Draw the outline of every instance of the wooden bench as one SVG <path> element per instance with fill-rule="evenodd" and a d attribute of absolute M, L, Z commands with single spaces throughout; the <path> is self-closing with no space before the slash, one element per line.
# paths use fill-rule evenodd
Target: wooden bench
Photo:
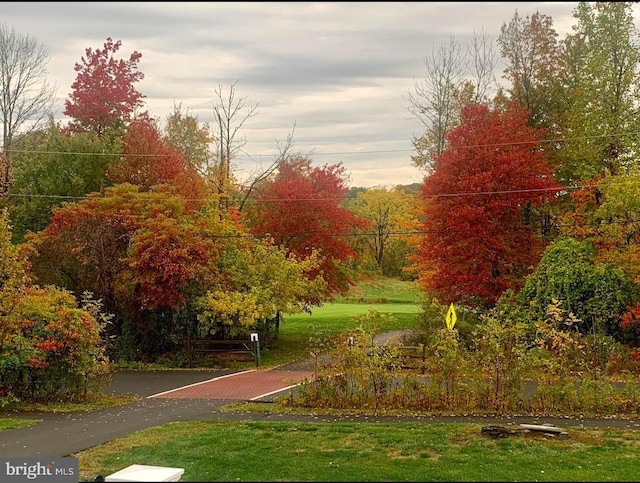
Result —
<path fill-rule="evenodd" d="M 398 348 L 399 356 L 401 360 L 401 367 L 404 369 L 419 369 L 422 375 L 426 370 L 426 346 L 421 344 L 417 346 L 399 346 Z"/>
<path fill-rule="evenodd" d="M 201 338 L 188 339 L 187 347 L 190 364 L 196 355 L 205 355 L 218 353 L 223 354 L 243 354 L 250 355 L 255 360 L 257 368 L 260 364 L 259 345 L 257 341 L 241 340 L 220 340 Z"/>

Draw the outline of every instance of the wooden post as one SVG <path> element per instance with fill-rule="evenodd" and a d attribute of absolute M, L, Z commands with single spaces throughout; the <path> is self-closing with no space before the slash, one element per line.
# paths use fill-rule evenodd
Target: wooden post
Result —
<path fill-rule="evenodd" d="M 258 334 L 257 332 L 250 334 L 250 339 L 253 346 L 253 351 L 255 356 L 256 362 L 256 367 L 260 367 L 261 362 L 260 349 L 260 345 L 259 341 Z"/>

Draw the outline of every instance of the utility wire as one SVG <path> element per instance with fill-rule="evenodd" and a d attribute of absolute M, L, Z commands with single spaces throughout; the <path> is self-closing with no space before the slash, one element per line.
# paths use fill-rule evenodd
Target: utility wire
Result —
<path fill-rule="evenodd" d="M 501 147 L 547 143 L 559 143 L 571 141 L 592 140 L 597 139 L 640 135 L 640 131 L 632 131 L 634 132 L 608 134 L 588 136 L 558 138 L 527 141 L 517 141 L 501 143 L 494 143 L 470 145 L 452 146 L 447 146 L 447 149 L 464 149 L 490 147 Z M 9 149 L 8 152 L 16 153 L 39 154 L 64 154 L 90 156 L 107 156 L 130 157 L 152 157 L 179 156 L 179 153 L 156 154 L 122 153 L 75 152 L 59 151 Z M 337 152 L 312 152 L 309 156 L 324 155 L 376 154 L 390 153 L 409 152 L 416 151 L 413 149 L 393 149 L 391 150 L 347 151 Z M 236 157 L 247 157 L 251 158 L 266 157 L 279 157 L 281 154 L 254 154 L 244 153 L 242 154 L 236 154 Z"/>
<path fill-rule="evenodd" d="M 570 186 L 564 186 L 545 188 L 519 189 L 509 190 L 467 192 L 440 193 L 424 196 L 428 198 L 437 198 L 467 196 L 483 196 L 501 194 L 506 194 L 546 192 L 558 192 L 588 188 L 594 188 L 593 186 L 585 185 L 574 185 Z M 349 200 L 358 200 L 361 198 L 350 196 L 342 197 L 314 198 L 265 198 L 261 199 L 249 198 L 245 202 L 262 203 L 276 203 L 280 202 L 284 203 L 305 202 L 319 202 Z M 5 197 L 40 198 L 67 199 L 74 199 L 81 200 L 89 197 L 89 194 L 83 196 L 61 195 L 52 195 L 21 193 L 7 193 Z M 211 198 L 183 198 L 187 202 L 196 202 L 209 201 Z"/>
<path fill-rule="evenodd" d="M 449 146 L 450 149 L 476 148 L 487 147 L 500 147 L 529 144 L 544 143 L 555 143 L 569 141 L 596 139 L 626 136 L 640 134 L 640 130 L 635 132 L 602 135 L 548 139 L 528 141 L 457 146 Z M 428 198 L 468 196 L 522 193 L 561 191 L 588 188 L 590 186 L 575 185 L 558 187 L 521 190 L 512 190 L 442 193 L 424 196 Z M 122 157 L 133 156 L 143 157 L 176 156 L 176 154 L 101 153 L 85 152 L 48 151 L 9 149 L 9 152 L 37 154 L 65 154 L 91 156 L 118 156 Z M 354 197 L 337 197 L 334 198 L 263 199 L 261 200 L 247 199 L 247 202 L 284 202 L 325 201 L 359 199 Z M 41 198 L 81 200 L 87 196 L 55 195 L 49 195 L 22 193 L 7 193 L 6 197 Z M 330 153 L 312 153 L 326 155 L 351 154 L 400 152 L 410 152 L 414 150 L 380 150 L 378 151 L 350 151 Z M 189 202 L 206 201 L 206 199 L 191 199 L 184 199 Z M 247 155 L 245 156 L 255 157 L 263 155 Z M 264 155 L 265 156 L 279 156 L 277 155 Z"/>
<path fill-rule="evenodd" d="M 318 237 L 322 238 L 327 237 L 341 237 L 348 238 L 371 237 L 380 237 L 379 233 L 372 232 L 356 233 L 351 232 L 331 233 L 311 232 L 300 232 L 278 235 L 278 238 L 295 238 Z M 602 226 L 613 225 L 627 225 L 635 223 L 640 223 L 640 220 L 611 220 L 601 222 L 594 226 L 588 223 L 559 223 L 553 224 L 553 228 L 567 228 L 590 227 L 596 229 Z M 385 236 L 403 236 L 407 237 L 433 234 L 437 235 L 442 232 L 435 230 L 414 230 L 410 231 L 392 231 L 385 233 Z M 269 233 L 262 235 L 246 233 L 241 233 L 230 235 L 214 235 L 213 238 L 274 238 L 274 235 Z M 613 237 L 613 235 L 600 234 L 599 237 Z M 521 227 L 519 231 L 528 231 L 527 227 Z"/>

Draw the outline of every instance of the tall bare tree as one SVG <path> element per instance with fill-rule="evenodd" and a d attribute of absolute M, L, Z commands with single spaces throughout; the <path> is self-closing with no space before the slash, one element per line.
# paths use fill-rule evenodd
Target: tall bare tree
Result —
<path fill-rule="evenodd" d="M 221 200 L 221 206 L 228 207 L 229 203 L 228 199 L 231 180 L 231 161 L 247 142 L 245 138 L 239 138 L 238 133 L 248 119 L 256 115 L 258 103 L 246 107 L 246 97 L 236 97 L 236 88 L 237 80 L 230 85 L 226 97 L 223 91 L 223 87 L 219 84 L 215 92 L 217 99 L 213 101 L 213 109 L 215 117 L 213 134 L 215 149 L 215 176 L 213 180 L 218 194 Z"/>
<path fill-rule="evenodd" d="M 28 132 L 37 129 L 50 117 L 55 97 L 55 87 L 48 85 L 46 78 L 48 72 L 47 67 L 50 57 L 47 50 L 34 36 L 21 34 L 13 28 L 0 24 L 0 120 L 2 124 L 2 173 L 0 173 L 0 189 L 8 187 L 11 173 L 10 150 L 13 137 L 21 130 Z"/>
<path fill-rule="evenodd" d="M 415 82 L 414 89 L 406 98 L 410 104 L 408 110 L 425 130 L 423 134 L 413 138 L 412 142 L 416 152 L 412 157 L 412 163 L 417 167 L 427 172 L 431 170 L 434 159 L 443 153 L 446 147 L 446 134 L 459 123 L 460 106 L 470 102 L 486 102 L 490 88 L 495 84 L 495 70 L 497 63 L 497 56 L 490 38 L 484 31 L 474 32 L 472 41 L 465 49 L 452 33 L 447 42 L 443 42 L 439 47 L 434 46 L 430 55 L 425 56 L 424 63 L 426 68 L 425 77 Z"/>
<path fill-rule="evenodd" d="M 467 59 L 466 54 L 457 39 L 451 34 L 448 43 L 443 43 L 438 47 L 434 46 L 430 55 L 426 55 L 423 60 L 426 68 L 425 78 L 415 82 L 415 91 L 409 93 L 407 98 L 410 104 L 408 110 L 425 130 L 423 135 L 412 140 L 417 153 L 411 160 L 418 167 L 429 171 L 434 157 L 439 156 L 445 149 L 445 135 L 455 124 L 457 104 L 456 99 L 456 88 L 461 85 L 466 71 Z"/>
<path fill-rule="evenodd" d="M 473 101 L 479 103 L 488 101 L 492 90 L 497 84 L 495 73 L 498 62 L 498 53 L 494 46 L 492 38 L 482 28 L 479 32 L 474 31 L 471 43 L 468 49 L 470 66 L 471 80 L 473 88 Z"/>

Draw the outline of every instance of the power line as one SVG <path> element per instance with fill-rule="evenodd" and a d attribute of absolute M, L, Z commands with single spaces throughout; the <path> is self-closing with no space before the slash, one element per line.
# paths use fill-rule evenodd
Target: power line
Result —
<path fill-rule="evenodd" d="M 620 133 L 574 137 L 570 137 L 524 141 L 516 141 L 500 143 L 494 143 L 454 146 L 447 146 L 447 149 L 464 149 L 490 147 L 501 147 L 547 143 L 559 143 L 573 141 L 589 140 L 640 135 L 640 131 L 634 131 L 626 133 Z M 92 156 L 146 157 L 163 157 L 180 155 L 178 153 L 152 154 L 130 153 L 109 153 L 87 152 L 52 151 L 48 150 L 31 150 L 9 149 L 7 152 L 33 154 L 62 154 Z M 410 152 L 416 151 L 413 149 L 392 149 L 390 150 L 348 151 L 334 152 L 313 152 L 308 154 L 313 156 L 332 155 L 375 154 Z M 246 157 L 250 158 L 267 157 L 278 157 L 282 155 L 278 154 L 253 154 L 245 153 L 234 155 L 237 157 Z"/>
<path fill-rule="evenodd" d="M 287 233 L 278 235 L 279 238 L 286 237 L 298 238 L 305 237 L 343 237 L 347 238 L 368 237 L 379 237 L 380 233 L 370 232 L 359 233 L 357 232 L 340 232 L 334 233 L 312 232 L 298 232 L 294 233 Z M 553 227 L 558 228 L 567 228 L 590 227 L 597 229 L 604 226 L 613 225 L 630 225 L 636 223 L 640 223 L 640 220 L 631 219 L 633 220 L 619 220 L 597 221 L 593 223 L 553 223 Z M 439 234 L 441 231 L 433 230 L 413 230 L 411 231 L 391 231 L 384 234 L 386 236 L 416 236 L 434 234 Z M 263 235 L 252 234 L 248 233 L 241 233 L 232 235 L 214 235 L 213 238 L 273 238 L 274 236 L 268 233 Z M 522 226 L 521 230 L 527 230 L 527 226 Z M 600 237 L 608 235 L 600 234 Z M 78 198 L 76 197 L 66 197 L 69 198 Z"/>
<path fill-rule="evenodd" d="M 431 195 L 425 195 L 425 197 L 433 197 L 437 198 L 442 197 L 453 197 L 462 196 L 483 195 L 504 194 L 521 193 L 542 192 L 555 191 L 564 191 L 570 189 L 575 189 L 587 187 L 587 186 L 578 185 L 573 187 L 565 187 L 567 186 L 544 188 L 524 189 L 491 191 L 469 192 L 447 193 L 443 193 Z"/>
<path fill-rule="evenodd" d="M 592 186 L 586 185 L 574 185 L 572 186 L 564 186 L 545 188 L 522 189 L 491 191 L 466 192 L 441 193 L 430 195 L 424 195 L 428 198 L 435 198 L 479 195 L 483 196 L 501 194 L 529 193 L 542 192 L 557 192 L 587 188 L 592 188 Z M 361 198 L 350 196 L 342 197 L 312 198 L 265 198 L 261 199 L 249 198 L 245 202 L 262 203 L 282 203 L 305 202 L 319 202 L 349 200 L 358 200 Z M 38 198 L 69 199 L 75 199 L 80 200 L 88 198 L 90 194 L 94 194 L 97 192 L 93 192 L 84 196 L 62 195 L 51 195 L 24 193 L 6 193 L 6 197 Z M 211 198 L 183 198 L 187 202 L 202 202 L 211 201 Z"/>
<path fill-rule="evenodd" d="M 36 194 L 14 193 L 9 193 L 4 196 L 9 197 L 34 198 L 41 198 L 45 199 L 49 198 L 54 199 L 69 199 L 80 200 L 87 199 L 89 195 L 82 196 L 60 195 L 48 195 Z"/>
<path fill-rule="evenodd" d="M 320 237 L 318 238 L 333 237 L 355 238 L 364 237 L 379 237 L 380 233 L 370 232 L 359 233 L 349 232 L 323 233 L 321 232 L 297 232 L 295 233 L 286 233 L 278 235 L 278 238 L 297 238 Z M 640 223 L 640 220 L 609 220 L 611 221 L 601 222 L 594 226 L 588 223 L 576 223 L 572 224 L 564 223 L 559 223 L 553 224 L 553 227 L 564 228 L 593 227 L 595 230 L 601 226 L 614 225 L 626 225 L 636 223 Z M 440 234 L 442 231 L 434 230 L 414 230 L 410 231 L 392 231 L 385 233 L 385 236 L 405 236 L 405 237 L 436 234 Z M 231 235 L 214 235 L 211 237 L 220 239 L 243 238 L 275 238 L 273 234 L 268 233 L 264 234 L 239 233 Z M 599 234 L 598 237 L 604 237 L 613 238 L 613 235 Z M 528 227 L 524 226 L 519 228 L 522 231 L 529 231 Z M 511 232 L 515 228 L 510 228 Z"/>

